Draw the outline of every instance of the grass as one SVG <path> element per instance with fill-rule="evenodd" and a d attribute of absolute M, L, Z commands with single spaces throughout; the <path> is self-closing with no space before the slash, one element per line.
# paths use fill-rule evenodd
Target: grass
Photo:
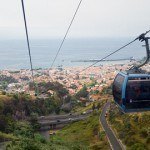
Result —
<path fill-rule="evenodd" d="M 105 102 L 106 104 L 106 99 L 108 99 L 108 97 L 106 98 L 102 96 L 101 99 L 102 100 L 99 100 L 92 102 L 87 106 L 76 106 L 73 110 L 72 112 L 75 113 L 76 112 L 80 114 L 89 110 L 93 110 L 92 109 L 93 104 L 95 104 L 95 106 L 97 106 L 99 102 L 100 103 L 102 107 L 104 104 Z"/>
<path fill-rule="evenodd" d="M 82 113 L 88 110 L 92 109 L 93 103 L 92 103 L 87 106 L 77 106 L 77 107 L 73 109 L 73 113 L 77 112 L 78 113 Z"/>
<path fill-rule="evenodd" d="M 19 139 L 12 134 L 8 134 L 1 132 L 0 133 L 0 142 L 10 141 L 12 140 L 16 140 Z"/>
<path fill-rule="evenodd" d="M 120 138 L 129 150 L 135 150 L 137 149 L 142 150 L 146 150 L 150 149 L 150 112 L 134 113 L 128 114 L 124 114 L 120 113 L 117 107 L 115 109 L 111 109 L 109 112 L 109 119 L 108 117 L 109 123 L 110 123 L 117 134 L 118 138 Z"/>
<path fill-rule="evenodd" d="M 80 149 L 94 149 L 92 150 L 101 149 L 105 149 L 105 150 L 109 149 L 109 144 L 108 144 L 106 139 L 105 134 L 102 130 L 102 129 L 99 123 L 99 112 L 94 112 L 90 117 L 84 120 L 70 124 L 71 125 L 68 125 L 57 133 L 51 140 L 52 143 L 56 143 L 57 142 L 60 144 L 65 144 L 66 142 L 66 145 L 70 145 L 74 146 L 72 147 L 73 149 L 78 147 Z"/>

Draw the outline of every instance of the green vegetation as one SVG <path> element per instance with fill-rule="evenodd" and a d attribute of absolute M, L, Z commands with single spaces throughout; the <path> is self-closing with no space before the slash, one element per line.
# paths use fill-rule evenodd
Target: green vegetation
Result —
<path fill-rule="evenodd" d="M 5 116 L 10 115 L 14 117 L 12 118 L 19 119 L 24 119 L 28 116 L 31 116 L 32 114 L 43 115 L 48 115 L 52 113 L 54 113 L 59 114 L 63 103 L 67 103 L 73 100 L 72 96 L 69 95 L 67 89 L 64 88 L 61 84 L 57 83 L 39 83 L 38 88 L 39 88 L 39 92 L 42 93 L 46 94 L 48 95 L 45 97 L 31 97 L 30 95 L 23 93 L 9 94 L 2 92 L 1 91 L 0 98 L 0 115 Z M 50 89 L 51 90 L 53 91 L 53 94 L 47 94 Z"/>
<path fill-rule="evenodd" d="M 90 110 L 93 106 L 93 112 L 91 116 L 81 121 L 72 123 L 61 130 L 49 140 L 46 141 L 41 135 L 37 133 L 39 126 L 37 122 L 37 113 L 32 112 L 29 116 L 31 118 L 27 121 L 22 121 L 17 119 L 18 121 L 11 116 L 10 113 L 6 113 L 6 115 L 4 118 L 4 123 L 1 119 L 0 123 L 2 124 L 3 123 L 8 125 L 6 126 L 2 126 L 4 127 L 3 132 L 0 132 L 0 140 L 3 141 L 9 141 L 6 147 L 7 150 L 56 150 L 62 150 L 60 149 L 69 150 L 76 150 L 81 149 L 86 150 L 91 149 L 89 150 L 109 149 L 109 145 L 107 142 L 106 136 L 99 123 L 99 119 L 100 111 L 103 105 L 103 101 L 99 101 L 101 102 L 96 102 L 90 105 L 90 106 Z M 12 101 L 12 96 L 16 101 L 15 105 L 16 104 L 27 102 L 25 103 L 27 106 L 24 110 L 29 107 L 27 104 L 28 104 L 29 100 L 34 102 L 29 104 L 34 106 L 35 101 L 32 99 L 30 100 L 30 95 L 19 95 L 19 97 L 22 100 L 21 103 L 19 98 L 14 95 L 9 95 L 9 97 L 6 93 L 2 98 L 7 97 L 6 103 Z M 0 104 L 1 109 L 1 113 L 3 113 L 5 107 L 5 101 L 3 101 L 4 103 Z M 89 108 L 89 107 L 82 107 L 83 110 L 83 108 L 88 110 Z M 12 105 L 12 109 L 14 111 L 13 109 L 15 109 L 14 105 Z M 96 107 L 99 110 L 95 110 Z M 23 96 L 26 100 L 24 101 Z"/>
<path fill-rule="evenodd" d="M 112 97 L 112 85 L 108 87 L 104 87 L 102 91 L 101 90 L 101 95 L 103 96 L 107 96 L 106 95 L 110 97 L 111 95 Z"/>
<path fill-rule="evenodd" d="M 34 127 L 32 123 L 25 121 L 16 121 L 18 122 L 14 122 L 14 126 L 11 129 L 11 133 L 4 133 L 0 132 L 0 142 L 9 141 L 7 145 L 6 143 L 6 149 L 9 150 L 41 150 L 47 148 L 48 150 L 48 146 L 45 139 L 39 134 L 36 132 L 35 127 L 35 125 L 38 123 L 34 123 Z"/>
<path fill-rule="evenodd" d="M 87 88 L 85 84 L 82 89 L 78 92 L 77 93 L 75 96 L 77 97 L 75 98 L 82 98 L 80 97 L 84 98 L 88 98 L 87 97 L 89 93 L 87 90 Z"/>
<path fill-rule="evenodd" d="M 34 99 L 30 96 L 26 94 L 22 93 L 18 94 L 8 95 L 0 95 L 0 99 L 1 115 L 5 115 L 6 116 L 12 114 L 10 115 L 15 117 L 13 118 L 19 119 L 23 119 L 27 117 L 27 116 L 31 116 L 34 113 L 40 115 L 46 115 L 51 113 L 54 112 L 58 111 L 57 109 L 61 107 L 61 100 L 56 96 L 50 97 L 46 99 L 42 99 L 38 98 Z"/>
<path fill-rule="evenodd" d="M 38 83 L 37 86 L 37 87 L 39 94 L 44 94 L 42 93 L 50 95 L 52 94 L 48 92 L 50 91 L 48 90 L 52 90 L 55 94 L 56 92 L 56 95 L 60 98 L 61 98 L 66 95 L 68 95 L 68 90 L 66 88 L 65 89 L 63 85 L 58 82 L 46 82 L 48 83 L 44 82 L 40 82 L 42 83 Z M 34 88 L 34 84 L 32 83 L 30 83 L 30 89 L 33 90 Z"/>
<path fill-rule="evenodd" d="M 94 87 L 97 83 L 97 81 L 91 78 L 91 83 L 90 83 L 86 86 L 90 87 Z"/>
<path fill-rule="evenodd" d="M 60 131 L 55 135 L 53 137 L 51 141 L 53 143 L 66 143 L 66 145 L 72 145 L 72 149 L 94 149 L 92 150 L 105 149 L 105 150 L 109 149 L 109 146 L 106 139 L 105 134 L 101 128 L 99 122 L 99 112 L 94 111 L 92 115 L 88 118 L 82 121 L 76 122 L 66 126 L 65 128 Z"/>
<path fill-rule="evenodd" d="M 110 110 L 109 113 L 109 121 L 112 125 L 118 136 L 123 142 L 127 147 L 127 149 L 132 150 L 146 150 L 150 149 L 150 112 L 137 113 L 127 114 L 122 114 L 118 109 L 118 108 L 113 105 L 112 105 Z"/>
<path fill-rule="evenodd" d="M 8 141 L 13 140 L 17 140 L 18 138 L 12 134 L 9 134 L 0 132 L 0 142 Z"/>
<path fill-rule="evenodd" d="M 47 90 L 52 89 L 54 92 L 54 94 L 51 94 L 46 98 L 33 97 L 28 94 L 23 93 L 9 94 L 5 92 L 1 92 L 0 95 L 0 130 L 1 134 L 0 139 L 1 142 L 6 141 L 13 138 L 6 137 L 5 133 L 9 135 L 12 134 L 17 137 L 23 137 L 24 135 L 28 137 L 29 138 L 34 137 L 34 133 L 38 130 L 39 126 L 37 122 L 37 116 L 48 115 L 52 113 L 54 113 L 59 114 L 61 110 L 61 106 L 62 106 L 64 100 L 64 103 L 71 102 L 69 101 L 73 99 L 72 98 L 68 93 L 68 92 L 61 84 L 57 83 L 50 83 L 46 86 Z M 30 122 L 23 122 L 20 120 L 27 120 Z M 40 86 L 40 90 L 41 90 L 45 87 Z M 40 83 L 43 84 L 45 85 L 45 83 Z M 64 96 L 66 97 L 64 99 L 63 95 Z M 49 89 L 50 84 L 51 86 Z M 26 119 L 29 118 L 31 119 Z"/>
<path fill-rule="evenodd" d="M 0 142 L 9 141 L 6 147 L 7 150 L 73 150 L 89 150 L 110 149 L 106 138 L 105 133 L 102 129 L 99 123 L 99 118 L 100 112 L 104 104 L 107 100 L 112 98 L 111 93 L 111 87 L 107 87 L 103 89 L 101 93 L 96 93 L 101 101 L 97 101 L 85 107 L 76 102 L 81 98 L 86 100 L 89 94 L 85 85 L 76 95 L 72 96 L 68 94 L 68 90 L 64 88 L 61 84 L 57 83 L 45 83 L 43 82 L 38 84 L 38 89 L 40 94 L 47 94 L 47 98 L 36 98 L 24 93 L 14 94 L 9 94 L 3 91 L 0 94 Z M 112 126 L 117 135 L 123 142 L 129 150 L 146 150 L 150 149 L 150 112 L 126 114 L 122 114 L 113 103 L 109 111 L 108 120 Z M 64 128 L 51 137 L 51 139 L 47 141 L 39 134 L 37 132 L 39 128 L 39 125 L 37 121 L 37 115 L 47 115 L 53 113 L 59 114 L 63 110 L 61 109 L 63 102 L 67 104 L 71 102 L 72 105 L 77 106 L 71 109 L 79 113 L 87 112 L 90 109 L 94 110 L 90 117 L 81 121 L 72 123 L 68 125 Z M 31 82 L 30 89 L 34 88 Z M 91 86 L 95 85 L 92 82 Z"/>
<path fill-rule="evenodd" d="M 46 141 L 41 135 L 36 132 L 37 126 L 37 119 L 36 121 L 34 114 L 32 117 L 30 121 L 31 122 L 23 121 L 18 121 L 14 123 L 14 127 L 12 129 L 11 134 L 8 134 L 0 132 L 0 139 L 4 139 L 5 137 L 5 141 L 10 140 L 11 140 L 6 146 L 6 150 L 64 150 L 81 150 L 79 149 L 86 150 L 94 150 L 105 149 L 105 150 L 109 149 L 109 145 L 106 138 L 105 134 L 101 127 L 99 123 L 99 119 L 100 111 L 95 110 L 91 115 L 90 117 L 81 121 L 72 123 L 61 130 L 51 137 L 50 140 Z M 96 106 L 100 107 L 100 110 L 102 106 L 98 103 Z"/>

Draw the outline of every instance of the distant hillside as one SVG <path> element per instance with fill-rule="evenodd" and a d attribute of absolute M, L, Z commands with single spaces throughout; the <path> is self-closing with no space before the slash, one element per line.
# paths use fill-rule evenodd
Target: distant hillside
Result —
<path fill-rule="evenodd" d="M 56 83 L 52 83 L 48 82 L 50 83 L 40 83 L 38 84 L 39 96 L 37 97 L 30 96 L 29 94 L 24 93 L 8 94 L 4 92 L 1 92 L 0 97 L 1 109 L 1 113 L 5 115 L 9 114 L 13 115 L 19 119 L 19 117 L 23 118 L 21 117 L 29 116 L 33 113 L 35 113 L 38 115 L 47 115 L 51 113 L 59 113 L 61 107 L 63 103 L 63 99 L 65 103 L 65 99 L 69 98 L 71 99 L 70 95 L 68 94 L 68 90 L 65 88 L 60 83 L 54 82 Z M 40 94 L 47 94 L 47 96 L 45 97 L 40 96 Z M 52 93 L 48 92 L 51 91 Z"/>

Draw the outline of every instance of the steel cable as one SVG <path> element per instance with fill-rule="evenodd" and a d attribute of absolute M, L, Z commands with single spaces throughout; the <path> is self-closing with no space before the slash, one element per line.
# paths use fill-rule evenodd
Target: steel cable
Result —
<path fill-rule="evenodd" d="M 22 6 L 23 15 L 25 28 L 26 34 L 27 45 L 28 49 L 28 53 L 30 62 L 30 66 L 32 78 L 35 90 L 36 90 L 36 86 L 34 80 L 33 66 L 31 53 L 30 44 L 28 32 L 28 30 L 26 18 L 25 9 L 24 4 L 24 0 L 21 0 Z"/>
<path fill-rule="evenodd" d="M 131 44 L 137 40 L 142 36 L 145 35 L 150 32 L 150 30 L 148 31 L 145 32 L 147 33 L 144 33 L 139 36 L 132 41 L 126 44 L 118 49 L 114 51 L 108 55 L 97 61 L 89 66 L 85 68 L 81 71 L 77 74 L 79 74 L 84 71 L 98 63 L 109 57 L 114 54 L 126 47 Z"/>
<path fill-rule="evenodd" d="M 78 11 L 83 0 L 80 0 L 76 10 L 75 11 L 75 12 L 71 21 L 64 36 L 62 41 L 55 56 L 53 61 L 51 65 L 51 69 L 53 67 L 54 63 L 56 60 L 61 49 L 68 34 L 74 20 Z"/>

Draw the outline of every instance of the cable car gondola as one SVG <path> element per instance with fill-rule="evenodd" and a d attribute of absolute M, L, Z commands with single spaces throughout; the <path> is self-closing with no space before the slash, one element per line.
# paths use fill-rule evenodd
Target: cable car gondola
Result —
<path fill-rule="evenodd" d="M 114 100 L 119 107 L 125 112 L 131 112 L 144 110 L 150 110 L 150 74 L 140 69 L 139 68 L 148 63 L 150 58 L 150 53 L 148 40 L 150 39 L 149 37 L 145 37 L 145 34 L 142 34 L 137 38 L 141 41 L 145 41 L 146 46 L 147 56 L 146 60 L 141 65 L 132 67 L 132 68 L 125 72 L 120 72 L 117 74 L 113 83 L 113 94 Z"/>

